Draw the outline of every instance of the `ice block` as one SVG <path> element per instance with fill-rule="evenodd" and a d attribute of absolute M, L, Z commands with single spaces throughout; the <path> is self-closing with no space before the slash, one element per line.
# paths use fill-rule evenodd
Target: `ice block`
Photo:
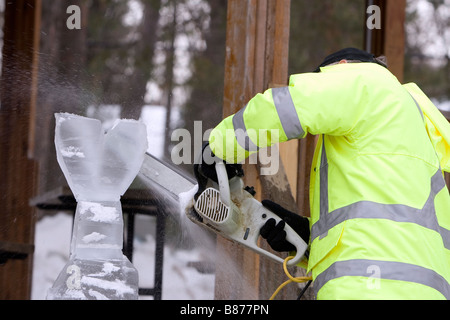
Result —
<path fill-rule="evenodd" d="M 139 121 L 119 119 L 108 132 L 103 132 L 101 121 L 67 113 L 56 113 L 55 143 L 58 162 L 77 201 L 69 260 L 48 292 L 47 299 L 80 299 L 84 300 L 107 299 L 138 299 L 138 274 L 136 269 L 122 253 L 123 241 L 123 219 L 120 198 L 128 188 L 140 170 L 147 147 L 147 135 L 145 125 Z"/>

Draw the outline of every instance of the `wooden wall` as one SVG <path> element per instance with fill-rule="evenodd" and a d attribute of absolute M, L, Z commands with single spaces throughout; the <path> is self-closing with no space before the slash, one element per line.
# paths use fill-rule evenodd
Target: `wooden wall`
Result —
<path fill-rule="evenodd" d="M 33 143 L 36 88 L 37 74 L 36 75 L 40 13 L 40 0 L 17 0 L 5 2 L 4 42 L 0 94 L 1 98 L 0 117 L 0 269 L 0 299 L 30 299 L 34 241 L 34 211 L 29 204 L 29 200 L 35 195 L 37 166 L 31 157 Z"/>

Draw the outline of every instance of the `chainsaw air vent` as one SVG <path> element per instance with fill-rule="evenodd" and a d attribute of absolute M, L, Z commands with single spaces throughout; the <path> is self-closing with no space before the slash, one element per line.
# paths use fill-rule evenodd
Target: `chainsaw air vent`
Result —
<path fill-rule="evenodd" d="M 196 201 L 195 208 L 198 213 L 204 217 L 216 223 L 220 223 L 227 219 L 229 214 L 230 208 L 223 203 L 220 198 L 220 194 L 218 190 L 211 188 L 209 188 L 203 192 Z"/>

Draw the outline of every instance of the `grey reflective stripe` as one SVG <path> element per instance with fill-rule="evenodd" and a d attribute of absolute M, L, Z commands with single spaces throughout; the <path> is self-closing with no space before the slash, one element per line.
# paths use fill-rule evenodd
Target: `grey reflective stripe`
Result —
<path fill-rule="evenodd" d="M 443 239 L 445 247 L 450 250 L 450 230 L 448 230 L 440 226 L 438 226 L 437 230 L 441 235 Z M 437 178 L 439 179 L 438 183 L 433 184 L 433 181 L 431 186 L 437 189 L 433 191 L 436 195 L 445 185 L 445 183 L 443 179 Z M 422 118 L 423 120 L 424 118 L 423 112 L 419 104 L 412 94 L 408 92 L 418 108 Z M 433 202 L 435 197 L 431 198 L 431 195 L 427 201 L 427 203 L 431 208 L 431 205 L 435 205 L 431 202 Z M 440 185 L 439 181 L 441 181 Z"/>
<path fill-rule="evenodd" d="M 444 228 L 440 226 L 438 226 L 438 231 L 440 234 L 442 238 L 444 243 L 444 247 L 449 250 L 450 250 L 450 230 Z"/>
<path fill-rule="evenodd" d="M 433 270 L 419 266 L 401 262 L 385 261 L 358 259 L 353 260 L 338 261 L 333 264 L 315 278 L 313 288 L 316 294 L 329 281 L 340 277 L 349 276 L 373 277 L 373 271 L 375 267 L 379 273 L 380 279 L 407 281 L 428 286 L 440 292 L 446 299 L 450 299 L 450 286 L 447 280 L 439 274 Z"/>
<path fill-rule="evenodd" d="M 421 115 L 422 119 L 424 119 L 424 116 L 421 108 L 417 101 L 412 95 L 412 94 L 408 92 L 415 103 Z"/>
<path fill-rule="evenodd" d="M 327 215 L 329 210 L 328 203 L 328 163 L 326 154 L 325 143 L 325 135 L 322 135 L 322 148 L 320 169 L 320 217 Z M 328 229 L 322 228 L 321 230 L 326 230 L 320 234 L 321 238 L 327 235 Z M 311 243 L 314 238 L 311 237 Z M 317 222 L 321 222 L 320 220 Z M 313 226 L 314 227 L 315 223 Z"/>
<path fill-rule="evenodd" d="M 397 204 L 384 204 L 368 201 L 362 201 L 354 203 L 348 206 L 337 209 L 330 213 L 321 211 L 319 220 L 311 227 L 311 242 L 319 236 L 322 238 L 327 234 L 330 229 L 343 222 L 350 219 L 386 219 L 397 222 L 406 222 L 413 223 L 438 232 L 441 236 L 443 241 L 444 247 L 450 250 L 450 231 L 442 227 L 438 223 L 434 206 L 434 199 L 437 193 L 441 191 L 445 186 L 445 182 L 439 169 L 431 179 L 431 189 L 430 194 L 423 208 L 419 209 L 405 205 Z M 328 202 L 328 198 L 327 185 L 322 185 L 322 175 L 326 174 L 321 172 L 321 193 L 326 199 L 320 200 L 321 202 Z"/>
<path fill-rule="evenodd" d="M 278 88 L 272 88 L 272 94 L 274 102 L 281 124 L 286 135 L 289 140 L 303 137 L 304 133 L 305 133 L 302 127 L 294 104 L 291 95 L 289 91 L 289 87 L 282 87 Z"/>
<path fill-rule="evenodd" d="M 423 208 L 419 209 L 405 205 L 395 204 L 383 204 L 367 201 L 361 201 L 342 208 L 337 209 L 332 212 L 328 212 L 328 163 L 325 145 L 325 136 L 323 136 L 322 145 L 322 152 L 320 170 L 320 218 L 311 228 L 311 243 L 318 237 L 325 237 L 331 228 L 349 219 L 386 219 L 397 222 L 407 222 L 416 224 L 437 232 L 441 235 L 445 248 L 450 249 L 450 231 L 442 227 L 438 223 L 435 211 L 434 200 L 436 195 L 446 186 L 440 167 L 430 180 L 431 190 Z M 422 284 L 433 288 L 443 294 L 445 298 L 450 299 L 450 286 L 447 280 L 433 270 L 415 265 L 399 262 L 355 259 L 344 261 L 337 261 L 316 277 L 314 281 L 314 290 L 316 294 L 329 281 L 336 278 L 347 276 L 357 276 L 368 277 L 372 275 L 370 267 L 377 266 L 381 272 L 380 277 L 382 279 L 407 281 Z"/>
<path fill-rule="evenodd" d="M 246 108 L 247 107 L 244 107 L 236 113 L 235 114 L 232 119 L 233 126 L 235 131 L 235 136 L 237 141 L 241 147 L 248 151 L 258 151 L 259 147 L 251 140 L 247 133 L 246 127 L 244 122 L 243 115 Z"/>

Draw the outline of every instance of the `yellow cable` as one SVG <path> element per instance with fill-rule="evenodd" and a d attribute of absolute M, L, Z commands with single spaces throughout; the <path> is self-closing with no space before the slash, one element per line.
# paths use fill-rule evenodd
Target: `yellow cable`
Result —
<path fill-rule="evenodd" d="M 289 279 L 289 280 L 286 281 L 279 286 L 270 298 L 269 300 L 274 300 L 275 296 L 277 295 L 282 288 L 293 281 Z"/>
<path fill-rule="evenodd" d="M 288 284 L 292 282 L 299 283 L 306 282 L 313 279 L 311 278 L 313 277 L 293 277 L 289 272 L 287 269 L 287 262 L 293 258 L 295 257 L 293 256 L 289 256 L 284 260 L 283 264 L 283 268 L 285 272 L 289 279 L 280 285 L 272 295 L 270 298 L 272 301 L 282 288 L 283 288 Z"/>

